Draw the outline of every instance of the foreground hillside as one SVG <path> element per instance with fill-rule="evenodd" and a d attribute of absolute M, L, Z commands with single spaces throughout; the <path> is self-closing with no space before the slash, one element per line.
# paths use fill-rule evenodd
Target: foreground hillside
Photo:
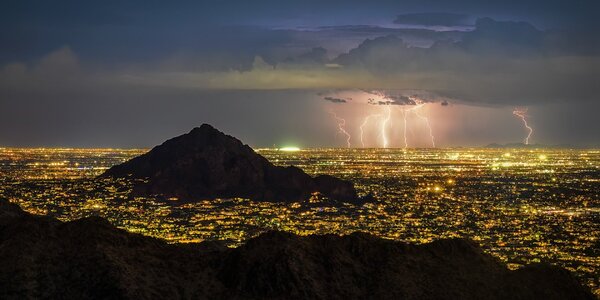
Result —
<path fill-rule="evenodd" d="M 187 245 L 170 245 L 160 240 L 118 230 L 102 218 L 89 218 L 64 223 L 48 217 L 36 216 L 25 213 L 16 205 L 0 199 L 0 298 L 56 298 L 81 299 L 102 298 L 155 299 L 159 298 L 210 299 L 353 299 L 361 298 L 390 299 L 593 299 L 592 294 L 575 280 L 571 273 L 563 269 L 545 265 L 531 265 L 516 271 L 509 270 L 470 241 L 458 239 L 443 240 L 423 245 L 413 245 L 381 239 L 367 234 L 358 233 L 343 237 L 332 235 L 302 237 L 282 232 L 268 232 L 235 249 L 228 249 L 215 242 Z"/>

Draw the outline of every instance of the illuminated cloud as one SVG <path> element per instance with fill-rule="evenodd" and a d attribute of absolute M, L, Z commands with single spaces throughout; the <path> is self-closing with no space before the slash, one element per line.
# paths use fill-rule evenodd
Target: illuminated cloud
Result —
<path fill-rule="evenodd" d="M 20 124 L 31 132 L 57 136 L 68 131 L 77 137 L 85 136 L 84 127 L 71 125 L 95 121 L 98 126 L 130 127 L 136 136 L 143 130 L 140 124 L 159 132 L 164 125 L 172 135 L 206 118 L 216 122 L 229 119 L 235 109 L 240 111 L 231 122 L 247 131 L 242 136 L 265 131 L 263 145 L 273 145 L 266 137 L 273 125 L 288 122 L 290 115 L 305 113 L 294 122 L 316 127 L 316 137 L 321 133 L 320 118 L 330 121 L 328 114 L 320 115 L 323 107 L 335 109 L 348 120 L 348 127 L 365 120 L 359 112 L 380 114 L 389 107 L 393 115 L 417 103 L 441 103 L 427 106 L 425 112 L 435 115 L 434 130 L 444 145 L 442 130 L 456 130 L 459 118 L 467 126 L 477 123 L 477 129 L 468 132 L 468 138 L 458 137 L 456 141 L 482 141 L 506 119 L 489 117 L 507 110 L 506 120 L 515 122 L 510 110 L 516 106 L 529 106 L 536 130 L 545 117 L 553 134 L 565 138 L 596 135 L 583 133 L 599 127 L 596 120 L 582 117 L 596 111 L 600 89 L 600 44 L 596 4 L 578 6 L 552 0 L 541 6 L 527 0 L 513 3 L 514 9 L 497 10 L 498 3 L 464 1 L 435 5 L 388 0 L 371 5 L 356 1 L 345 2 L 344 6 L 310 0 L 299 2 L 242 2 L 231 4 L 191 2 L 175 6 L 171 4 L 136 2 L 70 4 L 56 3 L 35 10 L 27 1 L 1 11 L 0 42 L 0 129 L 0 142 L 21 139 L 9 129 Z M 475 121 L 460 111 L 481 111 L 488 113 Z M 487 18 L 471 19 L 463 16 L 502 16 L 503 22 Z M 477 131 L 488 121 L 498 123 L 484 131 Z M 107 141 L 116 133 L 116 129 L 105 135 Z M 535 137 L 544 140 L 544 131 L 540 130 Z M 554 115 L 540 113 L 542 106 Z M 528 7 L 537 7 L 535 11 L 525 12 Z M 522 129 L 516 126 L 512 130 L 519 134 Z M 326 100 L 324 96 L 347 101 Z M 321 139 L 325 145 L 330 136 Z M 393 15 L 399 15 L 395 25 Z M 165 119 L 155 126 L 153 122 Z"/>
<path fill-rule="evenodd" d="M 249 59 L 246 67 L 223 69 L 218 67 L 202 68 L 176 67 L 180 65 L 207 65 L 198 61 L 214 61 L 214 56 L 193 58 L 194 62 L 173 64 L 173 58 L 150 66 L 133 64 L 110 68 L 82 67 L 70 47 L 63 47 L 45 56 L 36 64 L 7 64 L 1 69 L 0 88 L 17 93 L 22 90 L 32 93 L 44 93 L 44 88 L 54 91 L 96 89 L 118 90 L 136 88 L 201 90 L 208 89 L 253 89 L 258 90 L 291 89 L 362 89 L 366 91 L 387 91 L 412 90 L 421 91 L 422 95 L 383 93 L 377 103 L 401 105 L 414 105 L 415 97 L 426 102 L 433 101 L 432 96 L 478 105 L 525 105 L 545 102 L 595 100 L 600 88 L 595 82 L 600 75 L 600 49 L 593 53 L 590 46 L 584 56 L 574 43 L 565 43 L 570 39 L 554 31 L 544 32 L 525 22 L 494 21 L 488 18 L 477 19 L 475 30 L 464 34 L 459 42 L 437 42 L 429 48 L 414 47 L 393 35 L 366 40 L 352 49 L 329 60 L 326 49 L 317 47 L 287 59 L 277 60 L 275 52 L 262 55 L 249 53 L 241 56 Z"/>

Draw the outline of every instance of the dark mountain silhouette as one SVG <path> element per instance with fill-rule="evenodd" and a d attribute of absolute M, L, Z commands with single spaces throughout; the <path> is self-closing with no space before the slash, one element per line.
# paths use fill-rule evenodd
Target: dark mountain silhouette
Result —
<path fill-rule="evenodd" d="M 442 240 L 422 245 L 414 245 L 382 239 L 361 232 L 346 236 L 327 235 L 302 237 L 283 232 L 268 232 L 250 240 L 244 245 L 234 249 L 223 247 L 217 242 L 171 245 L 157 239 L 131 233 L 115 228 L 102 218 L 94 217 L 64 223 L 49 217 L 31 215 L 5 200 L 0 200 L 0 299 L 58 298 L 63 299 L 371 299 L 595 299 L 588 289 L 580 285 L 570 272 L 560 268 L 542 264 L 531 265 L 512 272 L 469 240 L 459 239 Z"/>
<path fill-rule="evenodd" d="M 298 201 L 308 199 L 313 193 L 318 192 L 329 198 L 345 202 L 356 203 L 362 202 L 351 183 L 331 176 L 323 175 L 314 178 L 294 166 L 285 167 L 275 166 L 237 139 L 221 132 L 209 125 L 204 124 L 186 134 L 173 138 L 154 148 L 149 152 L 107 170 L 102 176 L 148 179 L 147 183 L 138 185 L 133 192 L 142 195 L 151 195 L 158 194 L 188 200 L 208 198 L 226 198 L 237 197 L 268 201 Z"/>

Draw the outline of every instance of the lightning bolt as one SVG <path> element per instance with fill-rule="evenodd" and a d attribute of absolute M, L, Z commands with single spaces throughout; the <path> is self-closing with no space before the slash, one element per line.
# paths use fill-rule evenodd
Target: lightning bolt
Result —
<path fill-rule="evenodd" d="M 364 132 L 364 128 L 367 124 L 369 120 L 373 117 L 378 117 L 381 115 L 377 114 L 372 114 L 365 117 L 359 128 L 360 130 L 360 138 L 361 144 L 364 149 L 365 145 L 363 138 Z"/>
<path fill-rule="evenodd" d="M 345 119 L 338 117 L 336 113 L 332 111 L 329 111 L 330 114 L 336 119 L 338 127 L 338 131 L 344 135 L 346 136 L 346 143 L 348 148 L 352 147 L 351 146 L 350 139 L 351 139 L 351 135 L 345 130 L 345 126 L 346 122 Z"/>
<path fill-rule="evenodd" d="M 387 106 L 386 107 L 386 116 L 381 123 L 381 132 L 382 138 L 383 148 L 387 148 L 389 143 L 388 144 L 388 140 L 386 132 L 387 125 L 391 117 L 391 109 L 389 105 Z"/>
<path fill-rule="evenodd" d="M 408 148 L 407 135 L 407 110 L 405 109 L 403 109 L 403 116 L 404 126 L 403 130 L 404 144 L 404 149 L 406 149 Z"/>
<path fill-rule="evenodd" d="M 435 140 L 430 122 L 428 117 L 424 116 L 419 113 L 419 109 L 425 104 L 422 104 L 414 108 L 414 112 L 416 116 L 417 116 L 421 119 L 424 120 L 429 132 L 431 143 L 433 148 L 435 148 Z"/>
<path fill-rule="evenodd" d="M 407 149 L 408 147 L 407 132 L 408 125 L 407 118 L 408 113 L 413 112 L 423 106 L 425 104 L 420 104 L 408 109 L 404 108 L 403 111 L 404 129 L 403 128 L 404 145 L 404 149 Z"/>
<path fill-rule="evenodd" d="M 513 111 L 513 115 L 517 116 L 518 117 L 522 120 L 524 127 L 528 130 L 528 134 L 527 136 L 524 140 L 525 145 L 529 145 L 529 140 L 531 136 L 533 133 L 533 129 L 528 124 L 527 120 L 527 116 L 526 114 L 528 110 L 527 108 L 523 109 L 514 108 L 516 109 Z"/>

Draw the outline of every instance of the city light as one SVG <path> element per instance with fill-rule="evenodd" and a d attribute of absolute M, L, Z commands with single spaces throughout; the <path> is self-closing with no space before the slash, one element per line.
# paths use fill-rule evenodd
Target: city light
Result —
<path fill-rule="evenodd" d="M 65 221 L 90 216 L 102 216 L 118 227 L 134 232 L 164 239 L 171 243 L 186 243 L 218 239 L 230 246 L 236 246 L 266 230 L 283 230 L 303 235 L 314 234 L 348 234 L 355 231 L 365 231 L 381 237 L 418 243 L 451 237 L 467 237 L 482 245 L 483 249 L 513 267 L 540 261 L 547 261 L 570 269 L 594 290 L 599 289 L 600 262 L 590 249 L 596 247 L 600 233 L 599 217 L 600 181 L 597 176 L 600 171 L 600 150 L 546 150 L 542 153 L 526 149 L 412 149 L 408 152 L 398 149 L 304 149 L 291 145 L 275 149 L 258 149 L 269 161 L 282 166 L 295 165 L 310 174 L 330 174 L 353 182 L 361 195 L 372 193 L 377 200 L 361 206 L 337 205 L 317 194 L 306 202 L 288 203 L 257 202 L 244 199 L 200 199 L 194 203 L 156 197 L 130 197 L 135 180 L 95 178 L 109 167 L 144 153 L 147 149 L 133 150 L 105 149 L 28 149 L 0 148 L 0 196 L 18 204 L 31 213 L 53 216 Z"/>
<path fill-rule="evenodd" d="M 291 146 L 285 146 L 287 147 L 283 147 L 278 149 L 279 151 L 290 152 L 300 151 L 301 149 L 299 147 Z"/>

